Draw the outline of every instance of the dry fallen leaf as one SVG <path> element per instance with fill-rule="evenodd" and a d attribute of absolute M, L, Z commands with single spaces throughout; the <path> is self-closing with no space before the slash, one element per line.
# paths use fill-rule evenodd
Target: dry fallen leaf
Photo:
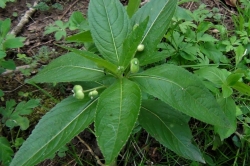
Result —
<path fill-rule="evenodd" d="M 226 4 L 233 7 L 236 7 L 237 1 L 238 0 L 225 0 Z"/>

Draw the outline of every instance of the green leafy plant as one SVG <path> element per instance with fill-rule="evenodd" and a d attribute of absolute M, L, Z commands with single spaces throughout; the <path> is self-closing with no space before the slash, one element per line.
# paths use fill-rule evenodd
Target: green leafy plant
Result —
<path fill-rule="evenodd" d="M 212 62 L 217 64 L 220 63 L 229 64 L 229 59 L 223 54 L 231 50 L 224 50 L 225 44 L 209 32 L 211 29 L 221 29 L 219 30 L 221 40 L 226 40 L 225 42 L 228 43 L 228 47 L 233 47 L 232 43 L 225 39 L 226 30 L 224 26 L 221 25 L 219 26 L 212 23 L 204 20 L 205 19 L 209 19 L 215 15 L 212 11 L 209 16 L 203 14 L 210 11 L 203 9 L 206 7 L 202 4 L 201 7 L 192 13 L 184 8 L 178 7 L 173 19 L 172 25 L 169 30 L 164 37 L 165 40 L 158 45 L 158 47 L 161 51 L 163 53 L 167 54 L 169 58 L 168 59 L 171 63 L 175 64 L 188 65 L 208 65 Z M 203 15 L 202 21 L 200 18 L 196 16 Z"/>
<path fill-rule="evenodd" d="M 50 34 L 56 32 L 54 36 L 55 36 L 56 40 L 60 40 L 61 38 L 66 37 L 67 33 L 66 29 L 68 28 L 71 30 L 79 30 L 82 32 L 80 33 L 67 38 L 68 41 L 75 41 L 76 38 L 78 42 L 80 38 L 85 37 L 86 37 L 86 31 L 89 29 L 88 24 L 88 23 L 81 12 L 77 11 L 75 12 L 73 12 L 68 22 L 64 22 L 60 20 L 55 21 L 55 25 L 57 26 L 51 25 L 45 28 L 44 36 L 45 35 Z M 89 32 L 88 34 L 89 38 L 91 38 Z M 92 39 L 91 40 L 92 42 Z"/>
<path fill-rule="evenodd" d="M 155 62 L 166 59 L 168 55 L 158 51 L 157 47 L 168 28 L 177 6 L 177 0 L 163 0 L 151 1 L 138 10 L 128 11 L 129 15 L 118 0 L 90 0 L 88 15 L 89 31 L 85 32 L 91 34 L 91 38 L 98 50 L 98 54 L 85 50 L 80 50 L 73 48 L 60 46 L 72 52 L 64 55 L 53 61 L 34 77 L 26 82 L 33 84 L 38 83 L 73 82 L 78 82 L 73 89 L 74 95 L 65 99 L 58 104 L 40 120 L 35 129 L 16 154 L 10 166 L 21 165 L 29 166 L 37 164 L 50 156 L 87 127 L 94 122 L 97 141 L 105 160 L 105 165 L 115 165 L 118 155 L 130 136 L 137 121 L 152 136 L 166 147 L 184 158 L 205 163 L 203 155 L 192 139 L 192 135 L 188 123 L 191 117 L 215 126 L 218 131 L 229 132 L 235 124 L 227 114 L 222 101 L 217 101 L 198 76 L 193 74 L 179 66 L 171 64 L 156 65 Z M 82 38 L 81 42 L 90 42 L 89 38 Z M 138 51 L 138 45 L 143 44 L 144 48 Z M 150 68 L 150 64 L 156 67 Z M 88 95 L 83 94 L 93 92 Z M 152 98 L 144 94 L 149 94 Z"/>
<path fill-rule="evenodd" d="M 15 64 L 13 60 L 5 60 L 4 58 L 7 56 L 6 51 L 9 49 L 22 47 L 24 45 L 23 43 L 25 39 L 26 38 L 20 37 L 16 37 L 13 35 L 7 33 L 10 31 L 11 21 L 10 19 L 5 19 L 4 21 L 0 21 L 0 74 L 6 70 L 4 69 L 9 69 L 14 70 L 15 68 Z"/>
<path fill-rule="evenodd" d="M 57 41 L 61 39 L 62 37 L 66 37 L 66 27 L 67 29 L 69 25 L 68 23 L 64 23 L 60 20 L 56 20 L 58 21 L 55 21 L 55 24 L 56 26 L 51 25 L 47 27 L 46 28 L 44 34 L 45 35 L 56 32 L 54 36 L 55 36 L 55 38 Z"/>
<path fill-rule="evenodd" d="M 44 11 L 48 11 L 53 8 L 55 9 L 62 10 L 63 10 L 63 5 L 59 3 L 52 3 L 52 1 L 50 0 L 43 0 L 39 2 L 34 8 L 38 10 Z"/>
<path fill-rule="evenodd" d="M 28 65 L 28 67 L 23 69 L 19 69 L 21 73 L 25 75 L 25 76 L 29 76 L 34 68 L 36 68 L 38 63 L 42 63 L 43 64 L 47 62 L 53 55 L 57 54 L 54 49 L 51 49 L 46 46 L 42 46 L 39 50 L 38 53 L 31 57 L 26 56 L 26 54 L 17 54 L 17 58 L 20 62 L 21 61 L 27 65 Z"/>
<path fill-rule="evenodd" d="M 14 127 L 20 127 L 21 130 L 26 130 L 29 126 L 29 119 L 24 115 L 28 115 L 32 113 L 34 108 L 38 106 L 40 101 L 36 99 L 32 99 L 27 102 L 21 102 L 18 104 L 13 100 L 7 101 L 6 103 L 6 107 L 0 107 L 0 113 L 2 117 L 1 120 L 1 125 L 0 123 L 1 129 L 6 126 L 7 127 L 12 131 Z M 0 150 L 1 148 L 0 155 L 0 163 L 2 162 L 3 165 L 9 165 L 12 159 L 14 152 L 12 148 L 13 147 L 17 149 L 21 146 L 24 141 L 23 137 L 19 137 L 19 130 L 18 133 L 14 139 L 12 135 L 11 141 L 8 140 L 7 137 L 0 137 Z M 2 131 L 1 134 L 2 136 Z"/>
<path fill-rule="evenodd" d="M 39 102 L 39 100 L 32 99 L 27 102 L 20 102 L 15 108 L 16 102 L 13 100 L 7 101 L 6 104 L 6 108 L 1 107 L 0 109 L 0 113 L 1 113 L 3 117 L 1 120 L 1 122 L 11 129 L 12 129 L 17 126 L 20 126 L 21 130 L 26 130 L 29 126 L 29 121 L 27 117 L 23 117 L 22 115 L 29 115 L 33 111 L 32 109 L 38 106 Z"/>
<path fill-rule="evenodd" d="M 0 2 L 0 6 L 1 8 L 5 8 L 6 7 L 6 3 L 9 2 L 15 2 L 15 0 L 1 0 Z"/>

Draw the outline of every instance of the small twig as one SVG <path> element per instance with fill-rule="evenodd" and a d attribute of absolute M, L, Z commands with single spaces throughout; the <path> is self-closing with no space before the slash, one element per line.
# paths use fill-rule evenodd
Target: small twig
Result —
<path fill-rule="evenodd" d="M 1 74 L 1 76 L 8 75 L 15 72 L 19 71 L 23 69 L 27 69 L 32 67 L 29 65 L 26 65 L 17 67 L 16 68 L 15 70 L 7 70 Z"/>
<path fill-rule="evenodd" d="M 14 89 L 10 91 L 4 91 L 4 93 L 11 93 L 19 89 L 20 88 L 26 84 L 21 84 L 21 85 Z"/>
<path fill-rule="evenodd" d="M 191 2 L 190 7 L 189 5 L 189 10 L 190 10 L 194 3 L 195 2 Z"/>
<path fill-rule="evenodd" d="M 80 0 L 76 0 L 73 4 L 71 4 L 67 10 L 59 17 L 59 20 L 61 20 L 72 7 Z"/>
<path fill-rule="evenodd" d="M 144 5 L 150 1 L 151 0 L 143 0 L 145 1 L 141 2 L 140 7 Z"/>
<path fill-rule="evenodd" d="M 105 166 L 100 160 L 98 156 L 94 154 L 93 150 L 91 149 L 87 143 L 78 136 L 76 136 L 79 140 L 80 142 L 86 146 L 88 150 L 91 154 L 91 155 L 95 157 L 97 161 L 97 165 L 98 164 L 102 166 Z"/>
<path fill-rule="evenodd" d="M 35 8 L 32 8 L 36 6 L 38 4 L 39 0 L 36 1 L 35 3 L 34 1 L 33 7 L 30 8 L 28 8 L 30 9 L 26 11 L 24 15 L 21 19 L 17 26 L 10 32 L 10 34 L 17 35 L 19 33 L 26 23 L 28 23 L 29 19 L 31 16 L 36 10 Z"/>

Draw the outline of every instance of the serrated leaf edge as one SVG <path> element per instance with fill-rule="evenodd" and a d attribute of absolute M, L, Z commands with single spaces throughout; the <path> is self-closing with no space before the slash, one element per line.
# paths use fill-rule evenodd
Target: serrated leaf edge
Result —
<path fill-rule="evenodd" d="M 133 123 L 133 127 L 129 135 L 131 135 L 132 132 L 135 125 L 138 120 L 138 118 L 140 113 L 141 103 L 142 103 L 141 101 L 140 104 L 138 114 L 134 124 Z M 126 144 L 128 140 L 130 137 L 130 136 L 123 142 L 125 142 L 124 145 L 123 145 L 115 156 L 118 156 L 121 150 Z M 139 86 L 139 85 L 134 82 L 130 80 L 127 80 L 133 82 L 135 86 L 136 85 L 137 86 L 140 92 L 140 96 L 142 102 L 142 96 L 141 91 L 141 90 Z M 97 144 L 98 142 L 98 138 L 99 136 L 95 134 L 97 139 Z M 95 110 L 95 117 L 96 117 L 97 110 L 96 112 Z M 97 108 L 98 108 L 99 102 L 98 103 L 96 107 Z M 104 158 L 106 158 L 106 157 L 103 153 Z M 121 105 L 120 106 L 120 111 L 121 109 Z M 95 123 L 94 124 L 94 125 L 96 129 Z M 95 122 L 95 118 L 94 118 L 94 122 Z M 113 85 L 112 83 L 111 87 Z M 121 102 L 119 103 L 121 104 Z"/>
<path fill-rule="evenodd" d="M 75 116 L 75 118 L 71 120 L 72 121 L 67 124 L 69 125 L 65 125 L 63 129 L 51 138 L 47 143 L 42 146 L 41 147 L 41 148 L 36 151 L 38 152 L 34 152 L 30 158 L 28 160 L 27 158 L 24 164 L 23 162 L 23 166 L 25 166 L 25 163 L 29 162 L 31 158 L 32 160 L 33 156 L 43 149 L 44 147 L 48 146 L 48 144 L 52 141 L 50 140 L 56 139 L 54 138 L 65 130 L 65 128 L 66 128 L 76 119 L 86 110 L 94 103 L 99 99 L 97 98 L 93 100 L 88 104 L 88 106 L 84 108 L 81 112 L 79 112 L 78 116 Z"/>
<path fill-rule="evenodd" d="M 155 115 L 156 118 L 157 116 L 157 120 L 158 118 L 160 122 L 161 121 L 164 125 L 172 134 L 178 141 L 179 142 L 185 147 L 187 147 L 185 148 L 189 150 L 187 151 L 190 151 L 188 147 L 188 145 L 186 145 L 180 141 L 170 129 L 160 117 L 156 114 L 145 107 L 142 106 L 141 109 L 143 109 L 149 112 L 153 115 Z M 146 129 L 144 128 L 148 133 L 158 141 L 162 144 L 162 142 L 161 142 L 155 137 L 154 136 L 154 134 L 150 132 Z M 164 143 L 163 145 L 168 148 L 168 145 L 167 147 Z M 174 150 L 170 149 L 171 151 L 176 152 Z M 204 164 L 205 162 L 204 158 L 201 158 L 204 160 Z M 191 142 L 190 140 L 190 144 L 193 144 Z M 183 156 L 182 156 L 182 157 L 186 158 Z"/>

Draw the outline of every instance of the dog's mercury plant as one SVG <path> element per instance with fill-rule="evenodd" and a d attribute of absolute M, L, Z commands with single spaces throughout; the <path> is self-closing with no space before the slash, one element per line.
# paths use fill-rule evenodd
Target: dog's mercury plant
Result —
<path fill-rule="evenodd" d="M 203 156 L 198 147 L 193 143 L 190 129 L 188 125 L 190 117 L 192 117 L 226 131 L 230 129 L 232 125 L 225 113 L 213 96 L 197 76 L 178 66 L 169 64 L 165 64 L 151 68 L 145 66 L 165 59 L 167 55 L 157 50 L 157 46 L 167 30 L 177 6 L 177 0 L 163 0 L 151 1 L 137 10 L 126 10 L 118 0 L 90 0 L 88 14 L 89 30 L 84 33 L 90 33 L 99 53 L 97 54 L 84 50 L 80 50 L 61 46 L 71 51 L 53 61 L 36 75 L 27 82 L 32 83 L 78 82 L 73 90 L 75 97 L 71 96 L 62 101 L 43 117 L 26 141 L 16 154 L 10 166 L 33 166 L 51 156 L 61 147 L 67 143 L 91 124 L 94 123 L 95 133 L 99 147 L 105 159 L 105 165 L 114 165 L 120 152 L 127 141 L 137 121 L 148 133 L 162 144 L 179 155 L 188 159 L 205 163 Z M 159 100 L 149 99 L 141 94 L 148 94 Z M 92 85 L 92 89 L 86 89 L 83 85 Z M 85 96 L 84 92 L 91 92 Z"/>

